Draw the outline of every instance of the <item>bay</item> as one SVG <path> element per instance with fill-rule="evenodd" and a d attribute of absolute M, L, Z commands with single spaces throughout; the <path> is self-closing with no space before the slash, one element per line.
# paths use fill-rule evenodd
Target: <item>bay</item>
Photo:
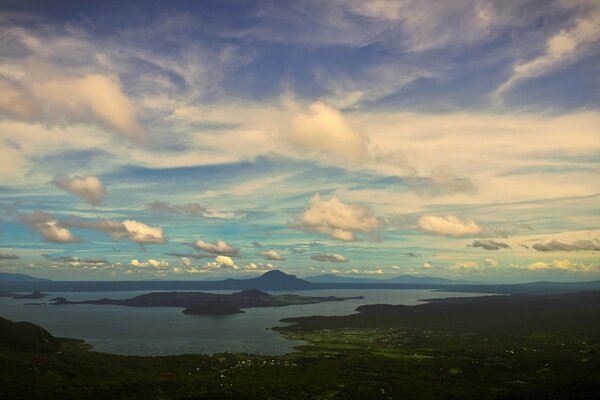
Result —
<path fill-rule="evenodd" d="M 102 298 L 123 299 L 143 294 L 149 291 L 106 292 L 53 292 L 43 300 L 19 300 L 8 298 L 0 298 L 0 316 L 16 321 L 27 321 L 40 325 L 56 336 L 83 339 L 93 346 L 93 350 L 101 352 L 131 355 L 170 355 L 194 353 L 245 352 L 274 355 L 288 353 L 303 342 L 288 340 L 269 328 L 285 325 L 278 321 L 283 318 L 319 315 L 345 315 L 353 313 L 358 306 L 366 304 L 395 304 L 412 305 L 419 304 L 421 299 L 452 297 L 470 297 L 484 295 L 475 293 L 444 292 L 421 289 L 366 289 L 360 290 L 341 289 L 337 290 L 317 290 L 294 292 L 306 296 L 329 296 L 344 297 L 361 296 L 365 298 L 317 304 L 245 309 L 246 313 L 223 316 L 203 316 L 182 314 L 182 308 L 160 307 L 135 308 L 120 306 L 94 305 L 26 305 L 25 303 L 45 302 L 54 297 L 64 297 L 70 300 L 94 300 Z M 232 293 L 232 291 L 212 291 L 212 293 Z M 290 293 L 273 291 L 272 294 Z"/>

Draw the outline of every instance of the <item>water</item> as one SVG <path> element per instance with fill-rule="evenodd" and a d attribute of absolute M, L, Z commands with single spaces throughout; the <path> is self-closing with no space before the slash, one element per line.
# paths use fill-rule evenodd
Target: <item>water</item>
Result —
<path fill-rule="evenodd" d="M 80 338 L 92 345 L 94 350 L 102 352 L 133 355 L 169 355 L 191 353 L 248 352 L 263 354 L 281 354 L 292 351 L 301 342 L 284 339 L 280 334 L 268 328 L 285 325 L 278 321 L 283 318 L 318 315 L 350 315 L 359 305 L 380 303 L 411 305 L 418 304 L 421 299 L 432 298 L 481 296 L 475 293 L 438 292 L 430 290 L 377 289 L 345 290 L 318 290 L 295 292 L 305 296 L 334 296 L 341 297 L 364 296 L 364 299 L 354 299 L 345 301 L 283 307 L 255 308 L 245 309 L 246 313 L 223 316 L 198 316 L 183 314 L 181 308 L 162 307 L 150 308 L 135 308 L 120 306 L 92 305 L 34 306 L 23 303 L 47 302 L 51 298 L 61 296 L 71 300 L 99 299 L 104 297 L 118 299 L 134 297 L 149 291 L 109 292 L 53 292 L 43 300 L 19 300 L 8 298 L 0 298 L 0 316 L 16 321 L 28 321 L 40 325 L 55 336 Z M 213 291 L 213 293 L 230 293 L 233 291 Z M 269 292 L 276 295 L 285 292 Z"/>

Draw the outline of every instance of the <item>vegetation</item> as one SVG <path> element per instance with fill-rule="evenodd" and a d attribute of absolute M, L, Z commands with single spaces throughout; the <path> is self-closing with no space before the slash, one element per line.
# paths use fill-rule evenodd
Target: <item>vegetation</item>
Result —
<path fill-rule="evenodd" d="M 379 305 L 361 307 L 358 314 L 336 317 L 313 317 L 290 319 L 292 325 L 276 328 L 285 336 L 306 341 L 296 352 L 280 357 L 241 354 L 190 355 L 163 357 L 133 357 L 96 353 L 85 348 L 81 342 L 65 341 L 34 334 L 22 335 L 38 349 L 33 352 L 24 350 L 29 346 L 1 339 L 0 344 L 0 398 L 23 399 L 141 398 L 146 399 L 394 399 L 400 398 L 429 399 L 449 398 L 464 399 L 593 399 L 600 391 L 600 292 L 555 296 L 502 296 L 441 301 L 412 307 Z M 32 331 L 32 324 L 20 325 L 2 319 L 1 331 Z"/>
<path fill-rule="evenodd" d="M 289 294 L 279 295 L 274 295 L 255 289 L 248 289 L 230 294 L 221 294 L 197 292 L 159 292 L 143 294 L 132 298 L 115 300 L 105 298 L 97 300 L 75 301 L 69 301 L 62 297 L 52 299 L 52 305 L 86 304 L 105 305 L 116 305 L 134 307 L 178 307 L 185 308 L 182 313 L 191 314 L 214 315 L 221 315 L 239 313 L 243 313 L 242 308 L 267 307 L 280 307 L 292 305 L 302 305 L 333 301 L 341 301 L 351 299 L 347 297 L 312 297 Z"/>

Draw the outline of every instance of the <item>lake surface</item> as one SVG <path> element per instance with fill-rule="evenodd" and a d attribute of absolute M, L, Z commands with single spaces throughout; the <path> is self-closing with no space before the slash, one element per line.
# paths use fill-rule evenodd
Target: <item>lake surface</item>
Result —
<path fill-rule="evenodd" d="M 245 309 L 246 313 L 224 316 L 199 316 L 183 314 L 181 308 L 162 307 L 148 308 L 136 308 L 120 306 L 90 305 L 34 306 L 23 303 L 47 302 L 51 298 L 60 296 L 70 300 L 93 300 L 102 298 L 123 299 L 143 294 L 149 291 L 108 292 L 49 292 L 50 296 L 40 300 L 19 300 L 8 298 L 0 298 L 0 316 L 16 321 L 27 321 L 40 325 L 55 336 L 80 338 L 92 345 L 94 350 L 102 352 L 132 355 L 170 355 L 190 353 L 247 352 L 263 354 L 281 354 L 293 351 L 293 347 L 303 343 L 284 339 L 280 334 L 268 328 L 285 325 L 278 321 L 283 318 L 318 315 L 350 315 L 360 305 L 378 303 L 412 305 L 419 304 L 421 299 L 452 297 L 469 297 L 485 295 L 474 293 L 440 292 L 431 290 L 377 289 L 354 290 L 350 289 L 334 290 L 317 290 L 293 292 L 305 296 L 335 296 L 340 297 L 363 296 L 365 298 L 308 305 Z M 231 293 L 234 291 L 212 291 L 212 293 Z M 291 293 L 287 292 L 269 292 L 273 294 Z"/>

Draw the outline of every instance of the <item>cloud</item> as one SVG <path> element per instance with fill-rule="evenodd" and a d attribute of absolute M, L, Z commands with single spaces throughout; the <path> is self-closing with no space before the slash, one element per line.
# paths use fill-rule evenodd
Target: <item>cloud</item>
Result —
<path fill-rule="evenodd" d="M 22 79 L 0 79 L 0 115 L 11 119 L 29 122 L 40 122 L 50 124 L 75 124 L 79 123 L 96 125 L 131 141 L 139 143 L 148 141 L 148 132 L 138 121 L 136 108 L 134 104 L 124 92 L 117 76 L 102 74 L 86 74 L 78 76 L 71 76 L 63 74 L 34 58 L 24 64 Z"/>
<path fill-rule="evenodd" d="M 436 235 L 457 237 L 462 236 L 471 236 L 480 234 L 482 232 L 482 228 L 474 221 L 470 219 L 462 219 L 454 215 L 440 216 L 426 215 L 419 218 L 417 222 L 416 229 Z"/>
<path fill-rule="evenodd" d="M 553 262 L 549 262 L 540 261 L 524 266 L 516 265 L 512 265 L 513 268 L 534 271 L 557 270 L 572 272 L 596 272 L 600 271 L 600 266 L 596 265 L 588 264 L 582 264 L 574 263 L 571 261 L 566 259 L 564 260 L 554 260 Z"/>
<path fill-rule="evenodd" d="M 36 212 L 21 215 L 21 221 L 26 224 L 32 227 L 31 228 L 42 236 L 47 242 L 62 243 L 73 243 L 81 241 L 78 237 L 74 236 L 68 228 L 64 224 L 55 219 L 48 213 L 41 211 L 36 211 Z"/>
<path fill-rule="evenodd" d="M 315 194 L 311 199 L 311 204 L 310 208 L 306 210 L 302 216 L 296 218 L 288 223 L 290 227 L 311 232 L 316 232 L 328 235 L 335 239 L 345 241 L 355 241 L 357 233 L 364 233 L 373 234 L 380 225 L 378 220 L 369 209 L 357 205 L 347 204 L 340 201 L 337 197 L 333 196 L 328 200 L 321 200 L 320 194 Z"/>
<path fill-rule="evenodd" d="M 202 240 L 197 240 L 191 245 L 198 250 L 201 250 L 209 253 L 222 255 L 229 256 L 240 256 L 240 251 L 222 240 L 218 240 L 214 243 L 209 243 Z"/>
<path fill-rule="evenodd" d="M 100 219 L 96 220 L 80 220 L 72 218 L 65 223 L 67 226 L 85 229 L 99 230 L 108 233 L 114 240 L 122 240 L 126 239 L 139 244 L 162 244 L 168 241 L 163 235 L 162 227 L 152 227 L 140 222 L 133 220 L 126 220 L 122 222 L 111 220 Z"/>
<path fill-rule="evenodd" d="M 64 190 L 67 192 L 82 198 L 92 205 L 97 205 L 101 203 L 106 196 L 107 193 L 101 181 L 95 176 L 91 176 L 80 177 L 78 176 L 71 178 L 64 176 L 62 177 L 58 176 L 53 179 L 52 183 L 59 188 Z"/>
<path fill-rule="evenodd" d="M 251 243 L 254 247 L 261 248 L 262 246 L 262 244 L 256 241 L 252 241 Z"/>
<path fill-rule="evenodd" d="M 493 98 L 497 101 L 501 101 L 503 96 L 508 92 L 525 81 L 547 74 L 567 64 L 577 61 L 580 57 L 591 49 L 591 45 L 599 41 L 600 35 L 600 6 L 597 1 L 574 2 L 574 3 L 585 4 L 587 8 L 586 12 L 574 19 L 571 28 L 562 29 L 548 38 L 542 54 L 530 60 L 516 63 L 512 68 L 512 72 L 508 79 L 501 84 L 493 93 Z"/>
<path fill-rule="evenodd" d="M 169 269 L 169 261 L 163 260 L 149 259 L 145 262 L 141 262 L 136 259 L 132 259 L 129 264 L 132 267 L 141 269 L 142 268 L 147 268 L 149 267 L 158 270 L 165 270 Z"/>
<path fill-rule="evenodd" d="M 193 216 L 203 215 L 207 210 L 206 208 L 202 206 L 198 203 L 178 204 L 171 204 L 167 202 L 161 201 L 155 201 L 146 205 L 147 209 L 155 211 L 172 213 Z"/>
<path fill-rule="evenodd" d="M 490 258 L 486 258 L 483 263 L 481 263 L 474 261 L 461 261 L 457 262 L 452 266 L 448 267 L 449 270 L 461 273 L 479 273 L 484 272 L 490 270 L 494 270 L 498 269 L 499 265 L 497 261 Z"/>
<path fill-rule="evenodd" d="M 327 262 L 335 262 L 344 263 L 349 261 L 348 258 L 340 254 L 328 254 L 318 253 L 320 254 L 315 254 L 310 257 L 311 260 Z"/>
<path fill-rule="evenodd" d="M 413 252 L 409 252 L 404 254 L 406 255 L 404 256 L 416 258 L 420 257 L 420 254 L 418 253 Z"/>
<path fill-rule="evenodd" d="M 70 267 L 87 270 L 96 270 L 100 268 L 112 267 L 113 266 L 108 260 L 98 257 L 93 257 L 81 258 L 74 256 L 52 256 L 48 254 L 41 254 L 41 256 L 49 260 L 50 262 L 49 266 L 54 267 Z"/>
<path fill-rule="evenodd" d="M 221 255 L 220 255 L 216 257 L 214 261 L 210 263 L 208 263 L 204 266 L 210 269 L 230 269 L 234 270 L 239 269 L 239 268 L 231 258 L 227 256 Z"/>
<path fill-rule="evenodd" d="M 558 251 L 600 251 L 600 240 L 597 238 L 592 240 L 577 240 L 570 243 L 563 242 L 556 240 L 552 240 L 548 242 L 544 243 L 537 243 L 532 246 L 535 250 L 543 252 Z"/>
<path fill-rule="evenodd" d="M 423 178 L 415 176 L 409 176 L 408 183 L 409 187 L 413 190 L 420 196 L 425 197 L 432 197 L 462 193 L 473 195 L 477 193 L 477 186 L 469 178 L 456 176 L 448 166 L 437 166 L 432 172 L 430 178 Z"/>
<path fill-rule="evenodd" d="M 425 262 L 422 267 L 424 268 L 422 269 L 431 269 L 432 267 L 431 263 L 427 262 Z"/>
<path fill-rule="evenodd" d="M 205 207 L 196 202 L 184 204 L 174 204 L 163 201 L 155 201 L 146 205 L 146 209 L 158 212 L 169 213 L 191 216 L 200 216 L 205 218 L 226 219 L 230 219 L 235 217 L 235 214 L 231 212 L 225 212 Z"/>
<path fill-rule="evenodd" d="M 204 253 L 190 253 L 172 252 L 168 252 L 163 254 L 176 257 L 188 258 L 201 259 L 208 258 L 212 258 L 212 255 L 211 255 Z"/>
<path fill-rule="evenodd" d="M 504 242 L 500 242 L 489 239 L 484 239 L 482 240 L 476 240 L 472 243 L 467 245 L 468 247 L 472 247 L 474 248 L 478 247 L 483 249 L 486 250 L 494 250 L 507 249 L 512 247 Z"/>
<path fill-rule="evenodd" d="M 250 263 L 245 265 L 242 269 L 244 270 L 251 271 L 266 271 L 271 270 L 275 267 L 270 263 Z"/>
<path fill-rule="evenodd" d="M 12 254 L 7 253 L 2 250 L 0 250 L 0 260 L 15 260 L 20 259 L 20 256 Z"/>
<path fill-rule="evenodd" d="M 262 256 L 267 260 L 282 261 L 286 259 L 286 258 L 274 250 L 266 250 L 258 253 L 258 255 Z"/>
<path fill-rule="evenodd" d="M 349 161 L 356 162 L 364 160 L 367 155 L 367 145 L 366 140 L 362 135 L 352 128 L 341 112 L 335 108 L 319 101 L 310 105 L 307 113 L 297 112 L 291 117 L 289 138 L 290 142 L 299 149 L 314 154 L 329 155 Z"/>

